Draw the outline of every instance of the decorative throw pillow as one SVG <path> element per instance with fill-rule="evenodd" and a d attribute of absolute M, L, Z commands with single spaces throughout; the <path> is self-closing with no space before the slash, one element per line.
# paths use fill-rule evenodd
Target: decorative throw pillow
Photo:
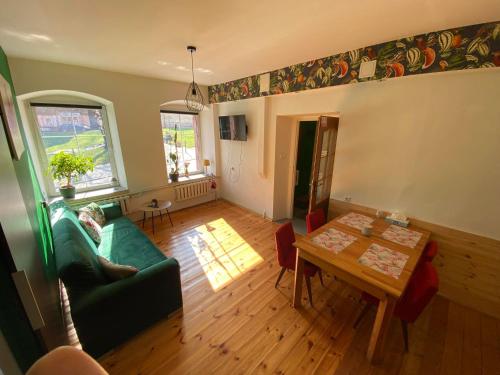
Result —
<path fill-rule="evenodd" d="M 86 213 L 102 227 L 105 224 L 106 220 L 104 212 L 100 206 L 93 202 L 84 207 L 79 209 L 80 214 L 81 213 Z"/>
<path fill-rule="evenodd" d="M 115 264 L 105 258 L 101 256 L 98 256 L 99 263 L 101 265 L 105 275 L 111 280 L 114 281 L 120 280 L 131 276 L 137 273 L 138 269 L 132 266 Z"/>
<path fill-rule="evenodd" d="M 92 239 L 94 242 L 99 243 L 101 242 L 101 235 L 102 229 L 100 225 L 86 212 L 80 212 L 78 218 L 79 221 L 82 226 Z"/>

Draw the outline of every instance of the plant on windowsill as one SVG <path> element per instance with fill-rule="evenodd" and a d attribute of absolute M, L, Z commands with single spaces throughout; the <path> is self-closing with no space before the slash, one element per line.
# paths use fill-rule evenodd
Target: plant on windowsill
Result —
<path fill-rule="evenodd" d="M 80 176 L 90 171 L 93 171 L 95 165 L 91 157 L 80 156 L 71 154 L 61 151 L 53 157 L 49 164 L 49 171 L 54 179 L 60 181 L 60 185 L 59 190 L 64 199 L 75 197 L 76 189 L 71 183 L 72 178 Z M 64 186 L 63 184 L 65 180 L 66 184 Z"/>
<path fill-rule="evenodd" d="M 170 162 L 173 166 L 171 168 L 169 175 L 171 182 L 178 182 L 179 174 L 179 168 L 178 164 L 179 162 L 177 144 L 177 125 L 176 123 L 174 130 L 174 134 L 173 141 L 175 149 L 175 152 L 170 152 L 169 156 L 170 158 Z"/>

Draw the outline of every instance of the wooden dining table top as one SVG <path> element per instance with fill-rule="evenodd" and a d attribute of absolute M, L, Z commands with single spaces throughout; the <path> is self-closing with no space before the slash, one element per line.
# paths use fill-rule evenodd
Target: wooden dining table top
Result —
<path fill-rule="evenodd" d="M 368 291 L 376 296 L 380 293 L 386 293 L 397 299 L 401 297 L 429 239 L 431 233 L 410 224 L 407 229 L 421 233 L 421 237 L 414 247 L 406 246 L 384 238 L 383 233 L 392 225 L 386 220 L 360 212 L 352 211 L 332 220 L 316 230 L 304 236 L 300 236 L 293 245 L 314 257 L 333 266 L 341 272 L 345 272 L 351 277 L 357 278 L 364 284 L 369 284 L 373 286 L 373 290 Z M 409 256 L 399 277 L 395 278 L 359 263 L 359 259 L 368 249 L 371 244 L 376 244 Z M 337 254 L 312 241 L 314 237 L 328 230 L 330 227 L 356 237 L 356 240 Z M 361 230 L 339 222 L 338 220 L 351 213 L 355 213 L 375 219 L 370 223 L 373 233 L 369 236 L 362 235 Z"/>

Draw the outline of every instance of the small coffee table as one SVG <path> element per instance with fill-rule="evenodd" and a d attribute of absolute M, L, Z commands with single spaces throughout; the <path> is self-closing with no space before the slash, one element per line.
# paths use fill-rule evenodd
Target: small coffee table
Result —
<path fill-rule="evenodd" d="M 153 207 L 149 206 L 149 204 L 141 206 L 144 213 L 143 216 L 143 221 L 142 225 L 144 229 L 144 226 L 147 212 L 151 212 L 151 216 L 152 224 L 153 234 L 155 233 L 154 218 L 154 216 L 155 212 L 159 212 L 161 220 L 162 221 L 163 220 L 162 211 L 163 210 L 165 210 L 170 221 L 172 227 L 173 227 L 173 223 L 172 221 L 168 210 L 172 205 L 171 201 L 165 200 L 167 201 L 158 201 L 158 207 Z"/>

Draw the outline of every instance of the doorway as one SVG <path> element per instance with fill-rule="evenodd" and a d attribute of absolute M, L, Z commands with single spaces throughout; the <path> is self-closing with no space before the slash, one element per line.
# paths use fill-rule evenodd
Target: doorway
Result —
<path fill-rule="evenodd" d="M 297 154 L 295 170 L 295 183 L 293 199 L 293 218 L 304 220 L 309 210 L 310 198 L 310 184 L 313 161 L 313 156 L 316 134 L 317 121 L 299 121 L 298 126 Z"/>
<path fill-rule="evenodd" d="M 293 186 L 290 191 L 292 198 L 290 203 L 291 207 L 291 218 L 295 231 L 302 234 L 306 234 L 306 224 L 305 219 L 307 214 L 317 209 L 322 209 L 327 218 L 332 183 L 334 162 L 339 121 L 339 117 L 320 116 L 315 119 L 306 119 L 297 121 L 295 160 L 291 172 L 293 176 Z"/>

